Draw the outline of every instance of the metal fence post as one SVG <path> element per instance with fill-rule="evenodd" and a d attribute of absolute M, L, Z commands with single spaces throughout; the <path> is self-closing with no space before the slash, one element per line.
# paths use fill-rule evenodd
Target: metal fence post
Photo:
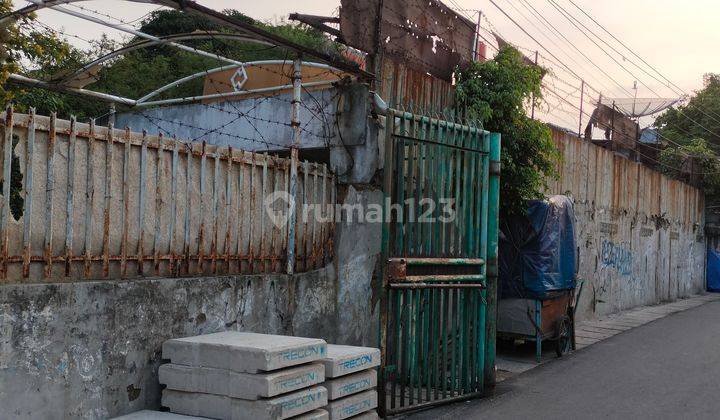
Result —
<path fill-rule="evenodd" d="M 289 186 L 289 193 L 288 214 L 287 221 L 288 225 L 287 256 L 287 264 L 286 268 L 287 274 L 293 274 L 295 263 L 296 216 L 296 205 L 298 169 L 298 155 L 300 143 L 300 135 L 301 131 L 299 113 L 301 98 L 302 66 L 301 58 L 299 56 L 294 60 L 293 67 L 293 74 L 292 79 L 293 89 L 291 126 L 293 130 L 293 142 L 291 146 L 291 162 Z"/>
<path fill-rule="evenodd" d="M 393 177 L 393 138 L 395 115 L 393 109 L 388 109 L 385 120 L 383 180 L 383 209 L 381 254 L 382 262 L 379 282 L 381 286 L 380 291 L 380 310 L 378 336 L 379 345 L 381 352 L 381 366 L 379 370 L 378 387 L 380 397 L 379 408 L 381 415 L 385 415 L 387 408 L 386 391 L 387 373 L 387 328 L 390 291 L 388 284 L 386 270 L 391 245 L 390 232 L 391 210 L 393 194 L 392 195 Z"/>
<path fill-rule="evenodd" d="M 487 314 L 486 335 L 485 384 L 488 389 L 492 389 L 496 382 L 495 365 L 496 341 L 498 274 L 498 229 L 500 174 L 500 161 L 501 135 L 497 133 L 490 133 L 490 173 L 489 188 L 487 242 L 488 240 L 487 281 Z"/>

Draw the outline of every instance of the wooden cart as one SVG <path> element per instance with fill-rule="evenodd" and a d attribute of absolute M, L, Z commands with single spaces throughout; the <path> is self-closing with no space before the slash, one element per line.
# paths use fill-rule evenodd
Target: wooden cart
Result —
<path fill-rule="evenodd" d="M 506 299 L 498 301 L 497 339 L 536 341 L 536 359 L 539 363 L 542 355 L 542 342 L 546 340 L 552 340 L 556 342 L 556 353 L 559 358 L 575 348 L 574 322 L 576 306 L 582 289 L 582 281 L 578 281 L 576 289 L 554 292 L 544 299 Z"/>

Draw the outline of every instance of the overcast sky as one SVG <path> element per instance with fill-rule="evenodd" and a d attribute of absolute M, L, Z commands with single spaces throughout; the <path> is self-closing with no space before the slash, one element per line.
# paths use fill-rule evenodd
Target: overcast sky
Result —
<path fill-rule="evenodd" d="M 684 90 L 691 91 L 701 87 L 703 73 L 720 71 L 720 56 L 717 52 L 720 44 L 720 32 L 718 20 L 720 16 L 720 0 L 574 0 L 576 4 L 604 25 L 614 34 Z M 677 96 L 670 89 L 654 80 L 603 45 L 610 55 L 606 55 L 552 7 L 549 0 L 526 0 L 577 47 L 596 63 L 591 64 L 564 41 L 553 35 L 545 28 L 545 23 L 533 18 L 523 0 L 494 0 L 509 14 L 548 49 L 606 97 L 628 97 L 635 80 L 639 80 L 638 97 L 668 97 Z M 218 9 L 235 8 L 256 19 L 276 21 L 285 18 L 292 12 L 325 15 L 332 15 L 339 5 L 339 0 L 292 1 L 288 0 L 253 1 L 225 0 L 202 0 L 201 4 Z M 482 26 L 487 29 L 493 27 L 511 42 L 525 48 L 528 55 L 538 49 L 541 55 L 551 56 L 525 35 L 488 0 L 448 0 L 445 4 L 465 9 L 468 16 L 477 19 L 476 9 L 482 10 L 488 21 L 483 20 Z M 41 21 L 55 27 L 86 38 L 99 36 L 102 32 L 109 32 L 117 38 L 120 34 L 101 26 L 47 10 L 39 14 Z M 111 0 L 98 0 L 78 4 L 127 20 L 134 20 L 158 6 Z M 566 0 L 554 0 L 575 15 L 584 19 L 584 23 L 599 34 L 605 35 Z M 580 84 L 559 67 L 555 71 L 558 77 L 573 85 Z M 614 62 L 614 57 L 635 75 L 629 74 Z M 578 95 L 569 85 L 562 89 Z M 603 69 L 610 77 L 602 75 L 595 65 Z M 15 0 L 15 5 L 25 5 L 24 1 Z M 627 59 L 640 62 L 628 54 Z M 81 41 L 75 41 L 79 47 L 83 45 Z"/>

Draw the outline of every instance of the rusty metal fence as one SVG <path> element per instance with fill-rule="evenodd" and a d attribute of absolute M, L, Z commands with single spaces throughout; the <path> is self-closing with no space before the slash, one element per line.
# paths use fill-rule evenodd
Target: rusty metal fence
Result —
<path fill-rule="evenodd" d="M 294 259 L 295 271 L 306 271 L 324 266 L 331 258 L 334 223 L 331 203 L 335 202 L 335 177 L 324 164 L 299 162 L 296 193 L 297 211 L 291 212 L 289 193 L 291 159 L 196 143 L 186 143 L 170 138 L 87 124 L 31 114 L 16 114 L 9 108 L 0 117 L 0 137 L 2 149 L 2 198 L 0 216 L 0 282 L 56 281 L 101 278 L 129 278 L 143 276 L 191 276 L 224 274 L 285 272 L 288 258 Z M 296 233 L 289 236 L 291 225 Z"/>

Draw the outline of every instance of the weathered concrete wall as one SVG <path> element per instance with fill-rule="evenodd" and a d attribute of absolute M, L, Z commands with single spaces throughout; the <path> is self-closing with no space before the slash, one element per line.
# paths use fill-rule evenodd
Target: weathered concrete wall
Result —
<path fill-rule="evenodd" d="M 161 361 L 161 344 L 165 339 L 226 330 L 254 331 L 324 338 L 330 342 L 339 342 L 339 325 L 335 320 L 338 302 L 334 266 L 329 267 L 290 278 L 284 275 L 244 276 L 141 280 L 122 282 L 89 282 L 0 286 L 0 417 L 44 419 L 79 418 L 103 419 L 145 408 L 159 406 L 160 391 L 156 371 Z"/>
<path fill-rule="evenodd" d="M 649 168 L 563 132 L 553 130 L 553 137 L 563 156 L 559 180 L 551 184 L 548 193 L 570 195 L 575 201 L 575 211 L 577 222 L 577 243 L 580 254 L 579 277 L 586 281 L 578 312 L 580 318 L 589 318 L 643 305 L 678 299 L 704 290 L 705 280 L 704 195 L 700 190 L 665 176 Z"/>
<path fill-rule="evenodd" d="M 275 95 L 224 101 L 220 102 L 177 105 L 131 111 L 116 115 L 116 127 L 123 128 L 128 127 L 134 131 L 146 130 L 150 133 L 172 134 L 184 140 L 205 141 L 209 144 L 250 151 L 274 151 L 287 149 L 293 143 L 293 133 L 291 125 L 292 93 L 282 93 Z M 304 90 L 301 96 L 300 118 L 301 134 L 301 148 L 322 148 L 330 146 L 355 145 L 364 143 L 366 135 L 365 126 L 357 123 L 367 120 L 367 106 L 368 86 L 360 84 L 351 84 L 346 86 L 309 90 Z"/>
<path fill-rule="evenodd" d="M 350 223 L 345 220 L 336 222 L 335 262 L 337 273 L 337 303 L 338 307 L 337 320 L 338 338 L 340 343 L 352 345 L 377 346 L 378 335 L 379 305 L 378 265 L 380 261 L 382 224 L 356 220 Z M 349 186 L 345 189 L 342 202 L 347 205 L 359 205 L 366 210 L 369 204 L 381 205 L 383 198 L 382 192 L 376 188 L 368 186 L 364 188 Z"/>

